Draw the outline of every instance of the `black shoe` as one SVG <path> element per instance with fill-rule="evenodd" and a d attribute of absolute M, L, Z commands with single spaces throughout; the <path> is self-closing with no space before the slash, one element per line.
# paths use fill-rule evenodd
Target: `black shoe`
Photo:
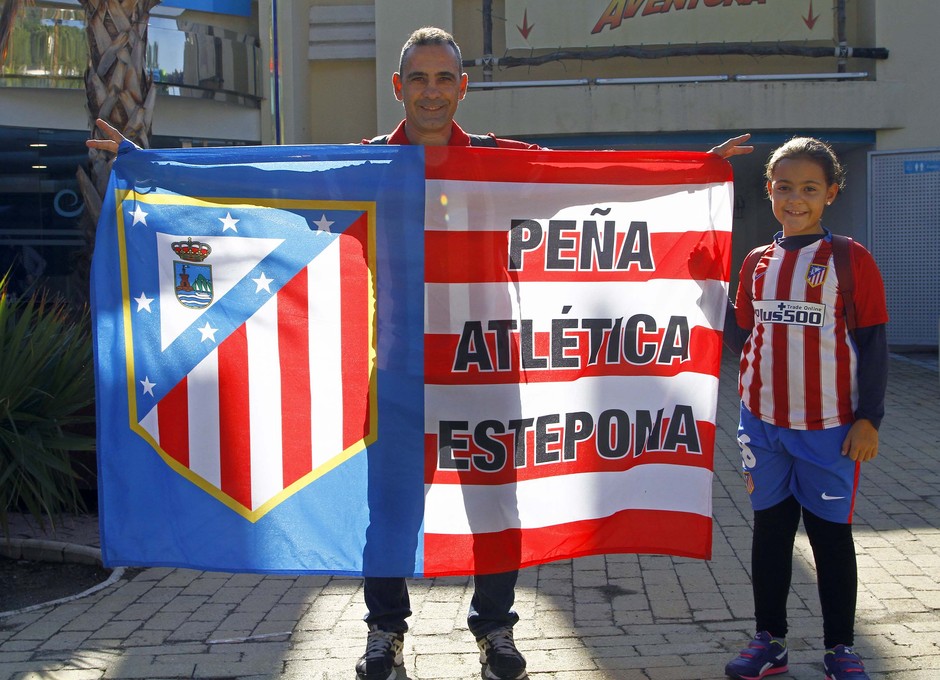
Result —
<path fill-rule="evenodd" d="M 514 644 L 512 628 L 504 626 L 476 640 L 480 650 L 481 676 L 487 680 L 522 680 L 527 678 L 526 669 L 526 661 Z"/>
<path fill-rule="evenodd" d="M 358 680 L 394 680 L 397 676 L 397 670 L 403 666 L 403 633 L 380 630 L 374 626 L 370 626 L 368 635 L 366 651 L 356 664 L 356 672 Z"/>

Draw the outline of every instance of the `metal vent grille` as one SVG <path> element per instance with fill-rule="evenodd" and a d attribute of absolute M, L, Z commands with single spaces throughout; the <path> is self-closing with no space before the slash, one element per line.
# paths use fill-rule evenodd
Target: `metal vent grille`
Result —
<path fill-rule="evenodd" d="M 871 152 L 869 156 L 869 187 L 871 238 L 872 252 L 884 277 L 890 320 L 887 331 L 889 344 L 893 346 L 936 346 L 938 342 L 938 323 L 940 319 L 940 149 L 902 152 Z"/>

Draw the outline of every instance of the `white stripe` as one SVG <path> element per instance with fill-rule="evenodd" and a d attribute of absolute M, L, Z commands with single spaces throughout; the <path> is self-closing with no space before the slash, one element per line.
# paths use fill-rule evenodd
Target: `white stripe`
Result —
<path fill-rule="evenodd" d="M 255 509 L 283 490 L 283 466 L 280 369 L 277 319 L 277 297 L 273 295 L 246 323 L 248 362 L 251 463 L 251 510 Z"/>
<path fill-rule="evenodd" d="M 217 488 L 221 487 L 219 392 L 218 359 L 218 351 L 216 347 L 191 371 L 187 379 L 188 418 L 190 449 L 190 470 Z"/>
<path fill-rule="evenodd" d="M 140 425 L 156 442 L 160 443 L 160 435 L 158 422 L 158 412 L 159 406 L 155 405 L 140 421 Z"/>
<path fill-rule="evenodd" d="M 676 465 L 642 464 L 625 471 L 588 473 L 542 478 L 495 486 L 438 484 L 426 486 L 425 532 L 441 534 L 462 534 L 495 532 L 512 528 L 536 528 L 607 517 L 619 511 L 631 509 L 684 512 L 711 517 L 712 472 L 703 468 Z"/>
<path fill-rule="evenodd" d="M 426 333 L 461 335 L 467 319 L 481 320 L 485 323 L 490 320 L 509 319 L 533 319 L 535 331 L 550 331 L 552 318 L 584 319 L 589 318 L 614 319 L 642 314 L 653 316 L 659 328 L 666 328 L 672 316 L 686 316 L 690 326 L 702 326 L 720 329 L 727 295 L 727 283 L 706 281 L 704 291 L 700 284 L 691 280 L 654 280 L 630 283 L 588 282 L 582 283 L 552 282 L 445 284 L 425 284 Z M 571 307 L 563 315 L 563 307 Z"/>
<path fill-rule="evenodd" d="M 339 239 L 337 239 L 308 265 L 308 279 L 309 353 L 311 380 L 312 468 L 315 469 L 342 451 L 343 413 L 341 291 L 341 277 Z"/>
<path fill-rule="evenodd" d="M 665 415 L 671 416 L 674 405 L 680 403 L 691 406 L 695 419 L 715 423 L 717 403 L 718 377 L 698 373 L 683 373 L 672 377 L 628 376 L 585 377 L 573 382 L 557 383 L 531 383 L 500 385 L 425 385 L 425 432 L 435 435 L 439 421 L 466 421 L 473 423 L 495 418 L 503 422 L 524 417 L 537 417 L 542 415 L 583 411 L 596 415 L 610 408 L 622 409 L 632 416 L 638 409 L 655 413 L 661 408 L 667 409 Z"/>
<path fill-rule="evenodd" d="M 733 201 L 733 183 L 673 185 L 621 185 L 553 184 L 427 180 L 426 185 L 425 229 L 454 231 L 508 229 L 510 219 L 596 219 L 599 224 L 613 220 L 623 229 L 632 221 L 646 221 L 659 232 L 709 231 L 712 227 L 730 232 Z M 608 215 L 589 216 L 595 207 L 612 208 Z M 525 214 L 520 214 L 520 206 L 525 206 Z"/>
<path fill-rule="evenodd" d="M 786 351 L 788 369 L 787 386 L 787 411 L 790 422 L 806 422 L 806 385 L 804 379 L 805 374 L 803 369 L 807 350 L 814 352 L 815 348 L 806 346 L 805 328 L 793 325 L 785 326 L 787 332 Z M 790 283 L 790 300 L 805 300 L 806 287 L 805 274 L 808 266 L 815 254 L 815 248 L 810 251 L 804 250 L 799 253 Z"/>

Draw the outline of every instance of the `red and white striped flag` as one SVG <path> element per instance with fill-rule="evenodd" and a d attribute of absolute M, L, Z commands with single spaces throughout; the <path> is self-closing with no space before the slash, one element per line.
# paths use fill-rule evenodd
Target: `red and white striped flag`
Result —
<path fill-rule="evenodd" d="M 455 160 L 449 149 L 426 149 L 425 312 L 425 450 L 424 575 L 490 573 L 573 556 L 617 552 L 663 553 L 708 558 L 711 551 L 711 485 L 722 322 L 728 282 L 732 207 L 731 166 L 712 154 L 608 152 L 599 153 L 490 151 Z"/>

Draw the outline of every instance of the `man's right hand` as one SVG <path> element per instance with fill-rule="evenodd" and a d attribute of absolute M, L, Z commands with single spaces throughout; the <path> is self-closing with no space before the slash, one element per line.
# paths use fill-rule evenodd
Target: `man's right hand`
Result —
<path fill-rule="evenodd" d="M 104 139 L 89 139 L 85 141 L 86 147 L 116 154 L 121 143 L 130 141 L 122 135 L 119 131 L 104 120 L 100 118 L 96 120 L 96 127 L 107 137 Z"/>

